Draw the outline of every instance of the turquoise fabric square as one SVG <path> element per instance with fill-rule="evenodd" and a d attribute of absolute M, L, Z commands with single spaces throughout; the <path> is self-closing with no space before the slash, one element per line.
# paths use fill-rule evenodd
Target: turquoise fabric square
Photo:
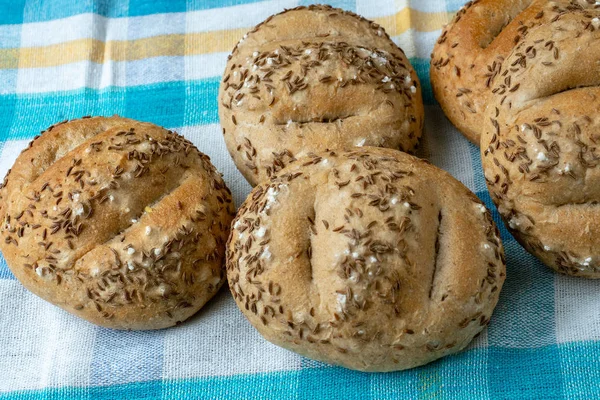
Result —
<path fill-rule="evenodd" d="M 23 21 L 23 14 L 24 6 L 27 0 L 15 0 L 9 1 L 0 2 L 0 25 L 9 24 L 21 24 Z"/>
<path fill-rule="evenodd" d="M 129 0 L 129 16 L 138 16 L 161 13 L 173 13 L 186 11 L 186 0 Z"/>

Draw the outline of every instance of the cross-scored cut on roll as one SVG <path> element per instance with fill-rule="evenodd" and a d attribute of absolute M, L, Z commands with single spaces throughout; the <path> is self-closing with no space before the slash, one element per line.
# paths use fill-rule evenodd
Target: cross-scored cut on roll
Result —
<path fill-rule="evenodd" d="M 482 161 L 488 186 L 492 197 L 510 230 L 527 249 L 550 267 L 562 273 L 592 278 L 600 278 L 600 171 L 598 167 L 600 157 L 600 10 L 581 7 L 559 8 L 548 6 L 547 14 L 553 16 L 551 22 L 531 30 L 526 39 L 519 44 L 500 67 L 498 75 L 491 83 L 493 93 L 485 120 L 482 142 Z"/>
<path fill-rule="evenodd" d="M 227 252 L 227 273 L 230 289 L 239 307 L 249 320 L 267 340 L 311 358 L 363 371 L 389 371 L 411 368 L 463 349 L 489 321 L 505 277 L 503 248 L 490 214 L 476 196 L 449 175 L 424 161 L 394 150 L 367 147 L 363 149 L 318 153 L 297 161 L 252 191 L 240 209 L 233 225 Z"/>
<path fill-rule="evenodd" d="M 32 292 L 70 312 L 99 325 L 121 329 L 157 329 L 173 325 L 189 317 L 214 295 L 224 281 L 222 266 L 225 242 L 234 210 L 229 190 L 207 156 L 199 152 L 193 144 L 177 134 L 154 125 L 117 117 L 94 117 L 54 125 L 32 141 L 16 160 L 0 191 L 1 249 L 13 274 Z"/>
<path fill-rule="evenodd" d="M 289 10 L 271 17 L 250 31 L 238 44 L 229 58 L 220 89 L 219 100 L 219 116 L 227 146 L 238 168 L 250 183 L 254 185 L 278 172 L 289 163 L 311 151 L 358 146 L 377 146 L 412 151 L 418 143 L 423 128 L 423 109 L 420 84 L 416 74 L 403 52 L 394 44 L 380 26 L 355 14 L 326 6 L 309 6 Z"/>
<path fill-rule="evenodd" d="M 450 121 L 472 142 L 479 146 L 486 107 L 490 101 L 493 80 L 505 71 L 500 67 L 507 56 L 527 38 L 531 29 L 543 24 L 555 22 L 560 14 L 574 10 L 586 10 L 591 13 L 600 6 L 595 0 L 476 0 L 469 2 L 459 11 L 454 19 L 443 31 L 433 50 L 430 75 L 433 90 L 436 98 Z"/>

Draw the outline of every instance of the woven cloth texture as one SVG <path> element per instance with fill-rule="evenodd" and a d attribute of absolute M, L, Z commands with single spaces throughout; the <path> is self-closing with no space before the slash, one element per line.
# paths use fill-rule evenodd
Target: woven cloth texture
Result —
<path fill-rule="evenodd" d="M 166 399 L 187 398 L 232 399 L 360 399 L 437 398 L 460 399 L 565 398 L 600 399 L 600 282 L 556 275 L 527 253 L 504 228 L 486 190 L 477 148 L 465 140 L 445 117 L 431 94 L 428 71 L 431 49 L 444 26 L 465 0 L 338 0 L 329 4 L 356 12 L 383 25 L 395 42 L 405 50 L 421 79 L 426 107 L 425 134 L 418 154 L 454 175 L 487 203 L 501 229 L 507 256 L 507 280 L 490 325 L 464 352 L 410 371 L 382 374 L 366 374 L 314 362 L 265 342 L 240 313 L 226 287 L 191 320 L 175 328 L 150 332 L 121 332 L 96 327 L 63 311 L 27 292 L 0 259 L 0 399 Z M 161 125 L 185 135 L 213 160 L 240 204 L 251 189 L 228 156 L 218 124 L 217 97 L 219 82 L 229 52 L 245 32 L 271 14 L 306 3 L 298 0 L 0 0 L 0 175 L 4 175 L 24 146 L 39 132 L 55 122 L 87 115 L 120 115 Z"/>

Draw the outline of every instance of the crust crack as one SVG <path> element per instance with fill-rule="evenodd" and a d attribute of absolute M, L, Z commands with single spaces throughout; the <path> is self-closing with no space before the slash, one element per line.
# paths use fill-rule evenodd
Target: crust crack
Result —
<path fill-rule="evenodd" d="M 537 97 L 531 99 L 527 101 L 528 103 L 545 101 L 551 98 L 568 92 L 575 91 L 583 89 L 600 89 L 600 83 L 596 83 L 588 85 L 581 85 L 570 87 L 570 86 L 557 91 L 553 93 L 547 94 Z"/>
<path fill-rule="evenodd" d="M 430 287 L 428 296 L 431 301 L 433 293 L 434 292 L 436 276 L 439 269 L 439 252 L 441 232 L 442 217 L 442 213 L 441 209 L 438 213 L 438 223 L 436 237 L 434 247 L 434 261 L 433 270 L 430 283 Z"/>
<path fill-rule="evenodd" d="M 308 217 L 309 227 L 309 232 L 307 252 L 310 280 L 312 283 L 314 280 L 314 275 L 312 257 L 313 238 L 317 235 L 315 223 L 316 219 L 316 211 L 315 206 L 313 203 L 312 212 L 312 217 L 310 216 Z"/>
<path fill-rule="evenodd" d="M 481 41 L 480 44 L 481 49 L 485 49 L 492 45 L 493 42 L 503 33 L 505 29 L 515 21 L 525 11 L 532 5 L 533 0 L 528 0 L 523 4 L 517 6 L 513 8 L 509 8 L 507 12 L 503 21 L 497 21 L 501 24 L 493 24 L 488 32 L 488 35 L 484 36 Z"/>
<path fill-rule="evenodd" d="M 107 239 L 100 243 L 99 242 L 91 244 L 91 247 L 80 256 L 73 260 L 68 267 L 64 268 L 64 270 L 72 270 L 80 259 L 84 258 L 89 253 L 100 246 L 105 246 L 119 235 L 128 231 L 135 225 L 141 223 L 136 218 L 136 222 L 133 220 L 128 220 L 124 226 L 116 232 L 112 232 Z M 189 177 L 182 173 L 180 180 L 166 193 L 162 193 L 150 202 L 145 207 L 155 208 L 157 204 L 161 203 L 166 198 L 173 194 Z M 44 258 L 39 258 L 36 262 L 44 261 Z"/>
<path fill-rule="evenodd" d="M 291 123 L 302 124 L 302 125 L 307 124 L 321 124 L 334 123 L 338 121 L 343 121 L 346 119 L 353 117 L 362 117 L 366 115 L 351 114 L 343 116 L 338 116 L 329 118 L 325 117 L 318 118 L 318 117 L 311 119 L 303 120 L 305 119 L 290 119 L 286 122 L 278 122 L 273 125 L 279 126 L 283 126 L 287 125 Z"/>
<path fill-rule="evenodd" d="M 79 147 L 91 141 L 96 137 L 105 133 L 114 126 L 100 126 L 100 129 L 94 130 L 90 130 L 90 132 L 95 132 L 85 137 L 79 142 L 72 143 L 71 147 L 58 157 L 59 147 L 51 149 L 52 153 L 52 160 L 40 170 L 34 172 L 36 173 L 30 177 L 26 183 L 24 180 L 24 186 L 23 191 L 29 190 L 31 186 L 36 184 L 41 176 L 54 165 L 61 160 L 67 158 L 73 158 L 73 155 Z M 28 148 L 24 150 L 26 151 L 30 150 L 35 139 L 33 139 L 30 143 Z M 58 125 L 53 125 L 43 133 L 51 131 L 53 127 Z M 81 119 L 74 119 L 68 122 L 78 121 Z"/>

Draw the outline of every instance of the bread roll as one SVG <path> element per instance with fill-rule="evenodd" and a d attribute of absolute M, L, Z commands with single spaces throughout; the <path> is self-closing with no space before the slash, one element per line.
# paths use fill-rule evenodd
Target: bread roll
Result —
<path fill-rule="evenodd" d="M 418 158 L 394 150 L 368 147 L 361 149 L 320 153 L 295 162 L 266 182 L 255 187 L 241 207 L 234 222 L 227 250 L 227 273 L 230 289 L 241 311 L 267 340 L 308 357 L 362 371 L 392 371 L 415 367 L 461 350 L 480 332 L 489 321 L 505 277 L 503 248 L 490 214 L 477 197 L 447 173 Z"/>
<path fill-rule="evenodd" d="M 477 0 L 468 2 L 456 15 L 452 22 L 446 26 L 434 47 L 430 72 L 432 88 L 437 99 L 448 118 L 470 141 L 479 146 L 484 113 L 490 94 L 490 81 L 499 73 L 502 62 L 515 47 L 527 34 L 529 29 L 552 19 L 548 14 L 542 12 L 542 8 L 548 4 L 548 0 Z"/>
<path fill-rule="evenodd" d="M 224 281 L 224 247 L 234 209 L 229 191 L 208 158 L 181 136 L 152 124 L 116 117 L 94 117 L 60 123 L 51 127 L 34 140 L 20 155 L 6 177 L 0 191 L 0 248 L 13 274 L 29 290 L 44 299 L 94 324 L 117 329 L 157 329 L 175 325 L 195 313 L 215 294 Z"/>
<path fill-rule="evenodd" d="M 550 267 L 562 273 L 600 279 L 600 170 L 598 166 L 600 159 L 600 9 L 592 4 L 583 5 L 569 4 L 558 6 L 559 2 L 551 2 L 541 11 L 552 21 L 532 29 L 498 68 L 499 73 L 491 82 L 492 94 L 485 121 L 482 142 L 482 162 L 491 195 L 511 232 L 528 250 Z"/>
<path fill-rule="evenodd" d="M 378 146 L 410 151 L 414 149 L 422 133 L 423 121 L 423 109 L 420 84 L 417 76 L 403 52 L 392 42 L 382 27 L 355 14 L 326 6 L 311 6 L 292 9 L 271 17 L 250 31 L 235 47 L 227 63 L 219 93 L 219 114 L 226 144 L 238 168 L 250 183 L 254 185 L 279 171 L 292 161 L 310 152 L 346 147 L 363 146 Z"/>

